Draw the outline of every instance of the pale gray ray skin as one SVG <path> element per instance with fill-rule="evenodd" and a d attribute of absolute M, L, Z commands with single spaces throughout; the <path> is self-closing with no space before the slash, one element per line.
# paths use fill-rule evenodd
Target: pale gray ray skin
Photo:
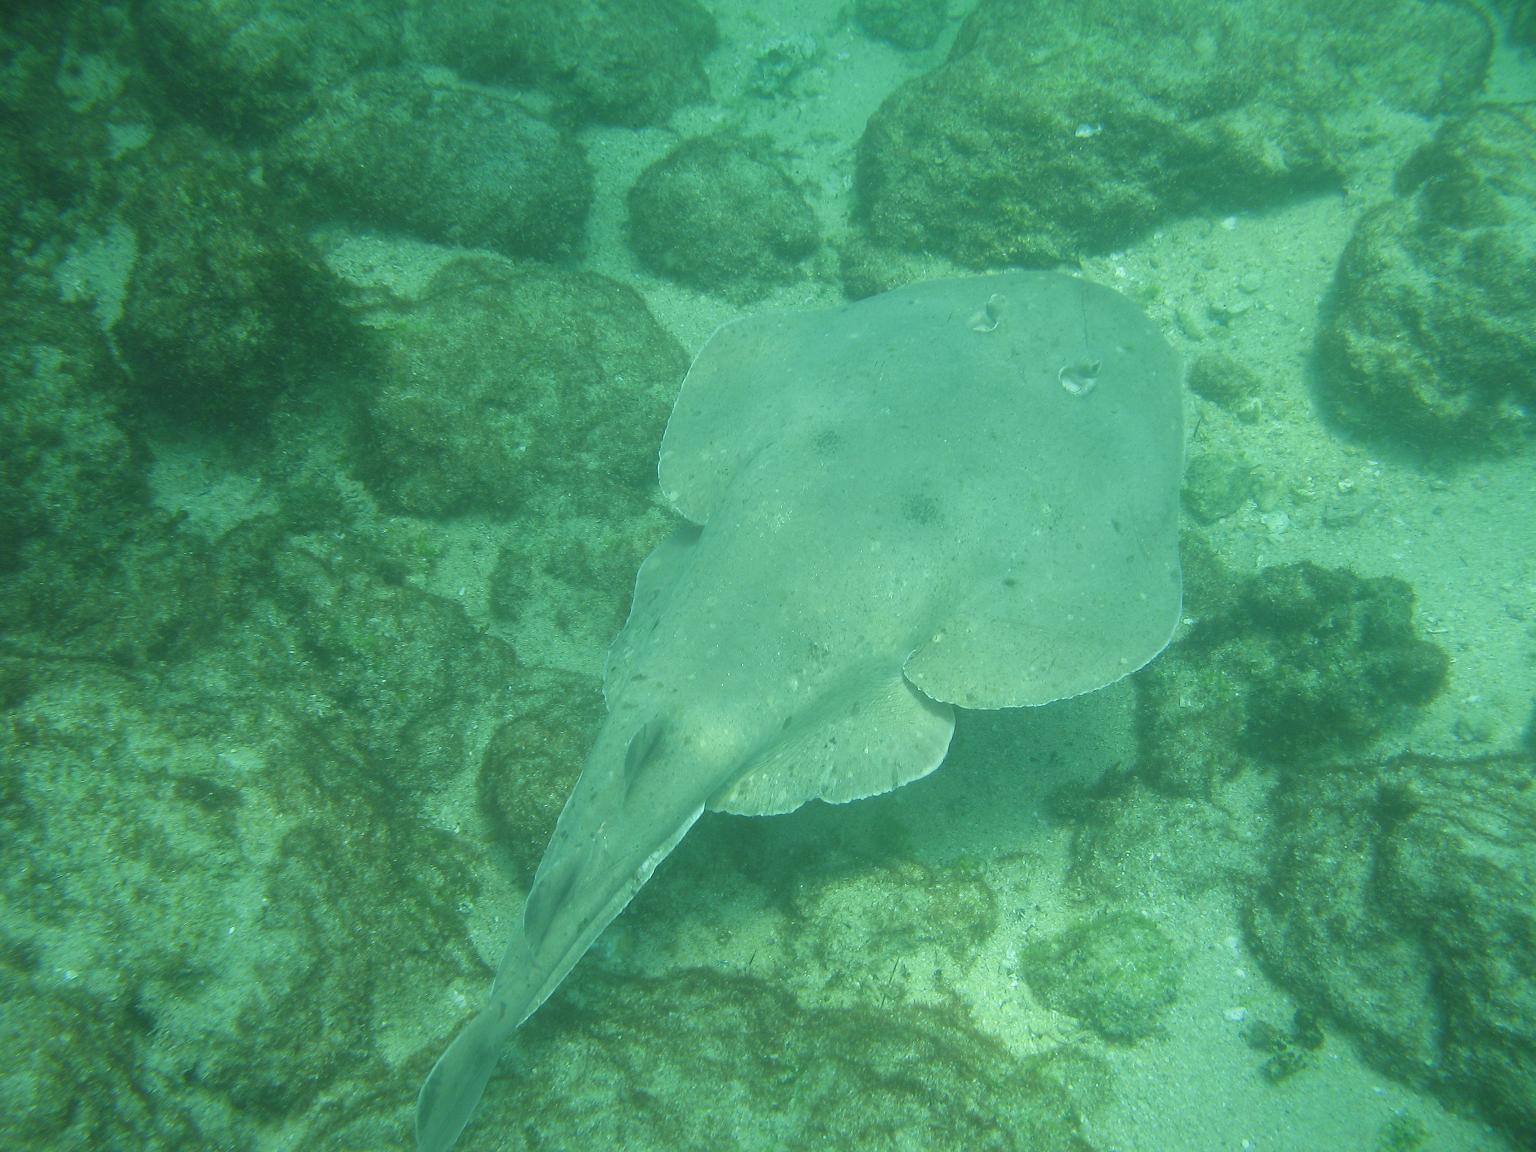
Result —
<path fill-rule="evenodd" d="M 610 652 L 604 681 L 609 713 L 537 871 L 520 925 L 501 962 L 487 1006 L 465 1026 L 430 1073 L 417 1102 L 419 1152 L 445 1152 L 460 1136 L 511 1033 L 545 1000 L 706 808 L 754 815 L 791 811 L 813 797 L 837 803 L 887 791 L 928 774 L 943 760 L 953 728 L 953 709 L 1031 706 L 1101 688 L 1142 666 L 1167 644 L 1181 609 L 1176 516 L 1182 459 L 1179 368 L 1155 325 L 1114 291 L 1055 273 L 1018 272 L 918 284 L 838 309 L 763 315 L 727 325 L 712 337 L 686 377 L 661 447 L 661 490 L 690 522 L 642 565 L 630 617 Z"/>

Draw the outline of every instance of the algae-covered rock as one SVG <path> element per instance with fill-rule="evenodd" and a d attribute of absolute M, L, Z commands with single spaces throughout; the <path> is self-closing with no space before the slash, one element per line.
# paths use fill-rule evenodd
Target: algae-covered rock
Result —
<path fill-rule="evenodd" d="M 1259 1070 L 1260 1075 L 1271 1084 L 1281 1083 L 1317 1065 L 1316 1053 L 1325 1043 L 1325 1035 L 1316 1016 L 1305 1008 L 1298 1008 L 1290 1025 L 1287 1029 L 1260 1015 L 1251 1015 L 1243 1023 L 1241 1035 L 1248 1047 L 1263 1057 Z"/>
<path fill-rule="evenodd" d="M 1536 0 L 1496 0 L 1492 5 L 1493 9 L 1503 17 L 1508 36 L 1512 42 L 1521 46 L 1528 51 L 1536 49 Z"/>
<path fill-rule="evenodd" d="M 147 0 L 136 9 L 136 25 L 149 62 L 178 112 L 226 133 L 267 133 L 296 122 L 308 112 L 317 92 L 359 71 L 388 65 L 398 57 L 402 27 L 399 5 L 386 0 L 332 0 L 320 5 L 306 0 Z"/>
<path fill-rule="evenodd" d="M 195 608 L 203 602 L 204 557 L 198 542 L 179 538 L 168 514 L 152 508 L 147 480 L 148 457 L 129 412 L 129 392 L 93 314 L 82 306 L 62 304 L 51 290 L 13 284 L 0 300 L 0 497 L 0 629 L 19 652 L 132 667 L 167 658 L 197 627 Z M 38 667 L 19 659 L 1 676 L 0 698 L 20 702 L 30 690 Z"/>
<path fill-rule="evenodd" d="M 88 202 L 102 176 L 122 121 L 143 112 L 128 96 L 120 94 L 113 103 L 82 98 L 82 90 L 115 67 L 114 50 L 122 46 L 121 15 L 102 5 L 7 5 L 0 17 L 0 60 L 4 61 L 0 93 L 0 221 L 10 242 L 0 259 L 15 264 L 5 270 L 4 281 L 11 282 L 40 266 L 35 257 L 43 243 L 55 244 L 63 233 L 52 212 Z M 91 42 L 95 56 L 72 51 L 61 54 L 60 44 L 77 41 Z M 80 87 L 72 86 L 72 65 L 79 69 Z"/>
<path fill-rule="evenodd" d="M 468 257 L 445 264 L 417 304 L 378 316 L 384 376 L 367 402 L 367 481 L 388 503 L 413 514 L 439 516 L 471 509 L 504 513 L 526 502 L 540 487 L 553 486 L 582 510 L 600 509 L 654 488 L 656 451 L 671 403 L 688 364 L 682 349 L 658 324 L 634 291 L 600 276 Z"/>
<path fill-rule="evenodd" d="M 423 5 L 417 15 L 417 33 L 426 59 L 451 66 L 472 80 L 537 87 L 554 95 L 565 118 L 634 126 L 664 122 L 679 106 L 703 99 L 709 91 L 701 62 L 717 41 L 714 18 L 694 0 L 564 0 L 558 5 L 539 0 L 467 0 L 459 3 Z"/>
<path fill-rule="evenodd" d="M 1527 443 L 1536 427 L 1536 168 L 1536 104 L 1487 106 L 1448 123 L 1397 175 L 1397 199 L 1370 212 L 1358 225 L 1339 263 L 1328 317 L 1319 337 L 1321 398 L 1330 415 L 1367 438 L 1403 444 L 1431 457 L 1505 450 Z"/>
<path fill-rule="evenodd" d="M 0 1135 L 8 1147 L 19 1149 L 126 1148 L 163 1152 L 212 1144 L 243 1152 L 252 1142 L 227 1123 L 196 1122 L 191 1107 L 166 1099 L 164 1079 L 139 1061 L 135 1040 L 144 1026 L 130 1003 L 89 994 L 72 981 L 38 969 L 39 953 L 8 934 L 0 942 L 0 995 L 7 1009 L 0 1017 Z"/>
<path fill-rule="evenodd" d="M 795 278 L 801 263 L 816 250 L 820 239 L 812 210 L 762 141 L 724 135 L 690 140 L 646 169 L 629 193 L 629 233 L 632 246 L 648 269 L 698 288 L 718 292 L 737 302 L 748 302 Z"/>
<path fill-rule="evenodd" d="M 1067 5 L 1045 0 L 984 0 L 967 19 L 944 66 L 897 89 L 871 118 L 860 146 L 857 177 L 861 214 L 874 243 L 945 254 L 966 265 L 1047 264 L 1123 245 L 1162 220 L 1183 213 L 1257 206 L 1336 182 L 1348 168 L 1359 118 L 1377 102 L 1425 115 L 1447 111 L 1478 90 L 1492 43 L 1485 18 L 1468 9 L 1403 0 L 1371 0 L 1342 9 L 1327 0 L 1280 0 L 1217 8 L 1197 0 L 1101 0 Z"/>
<path fill-rule="evenodd" d="M 49 548 L 84 542 L 118 525 L 127 510 L 147 502 L 144 455 L 121 415 L 122 382 L 95 319 L 83 308 L 13 290 L 0 297 L 0 374 L 6 383 L 0 394 L 0 541 L 0 574 L 19 565 L 34 541 L 46 541 Z"/>
<path fill-rule="evenodd" d="M 1529 756 L 1452 761 L 1408 755 L 1385 763 L 1289 773 L 1275 798 L 1267 881 L 1256 890 L 1248 914 L 1250 937 L 1266 968 L 1302 1002 L 1331 1017 L 1356 1038 L 1366 1059 L 1409 1083 L 1435 1088 L 1456 1104 L 1469 1105 L 1527 1147 L 1536 1121 L 1536 913 L 1529 895 L 1536 886 L 1536 764 Z"/>
<path fill-rule="evenodd" d="M 7 843 L 28 860 L 26 869 L 8 870 L 1 891 L 9 933 L 36 959 L 35 996 L 8 1003 L 7 1017 L 19 1026 L 45 1027 L 57 996 L 67 996 L 73 1025 L 50 1040 L 55 1061 L 68 1064 L 70 1077 L 35 1084 L 39 1117 L 51 1116 L 49 1138 L 35 1145 L 166 1148 L 201 1146 L 253 1147 L 253 1129 L 263 1122 L 300 1122 L 318 1094 L 386 1075 L 368 1000 L 401 1002 L 412 977 L 446 979 L 436 960 L 395 953 L 395 971 L 364 962 L 375 930 L 400 939 L 419 938 L 432 919 L 423 896 L 424 873 L 457 873 L 451 861 L 424 866 L 432 836 L 391 828 L 381 794 L 347 759 L 343 744 L 307 734 L 294 714 L 229 716 L 227 699 L 136 688 L 127 679 L 76 675 L 72 684 L 59 677 L 31 693 L 21 727 L 6 725 L 4 755 L 18 792 L 0 816 Z M 80 1107 L 81 1086 L 131 1082 L 119 1108 Z M 37 1054 L 9 1047 L 0 1058 L 0 1082 L 15 1086 Z M 470 887 L 461 874 L 438 897 L 440 916 Z M 342 770 L 313 772 L 326 760 Z"/>
<path fill-rule="evenodd" d="M 518 529 L 500 543 L 488 587 L 490 610 L 524 658 L 534 664 L 563 664 L 555 646 L 595 655 L 605 651 L 627 618 L 637 571 L 645 558 L 675 526 L 678 519 L 653 488 L 609 488 L 600 501 L 587 496 L 578 502 L 562 491 L 533 491 L 517 513 Z"/>
<path fill-rule="evenodd" d="M 1419 637 L 1413 619 L 1414 592 L 1405 582 L 1391 578 L 1362 579 L 1349 571 L 1304 563 L 1270 567 L 1240 584 L 1228 604 L 1199 619 L 1169 652 L 1138 676 L 1138 735 L 1144 768 L 1154 783 L 1177 792 L 1204 794 L 1215 781 L 1253 766 L 1292 764 L 1299 757 L 1324 760 L 1360 750 L 1440 692 L 1449 663 L 1443 650 Z"/>
<path fill-rule="evenodd" d="M 1187 462 L 1182 483 L 1181 497 L 1184 508 L 1201 524 L 1210 524 L 1238 512 L 1252 491 L 1252 466 L 1240 455 L 1218 449 L 1201 451 Z"/>
<path fill-rule="evenodd" d="M 1051 812 L 1071 828 L 1070 882 L 1092 899 L 1127 906 L 1158 906 L 1178 898 L 1249 887 L 1261 873 L 1253 830 L 1241 810 L 1186 794 L 1194 788 L 1177 789 L 1130 766 L 1083 787 L 1057 789 L 1050 797 Z"/>
<path fill-rule="evenodd" d="M 1240 360 L 1224 352 L 1206 352 L 1197 356 L 1190 365 L 1187 381 L 1191 392 L 1242 418 L 1259 403 L 1264 389 L 1263 379 L 1255 370 Z"/>
<path fill-rule="evenodd" d="M 598 678 L 550 669 L 531 669 L 519 677 L 517 692 L 507 705 L 508 718 L 499 724 L 486 746 L 476 779 L 478 802 L 500 850 L 509 857 L 518 871 L 518 887 L 528 887 L 554 825 L 573 787 L 606 711 Z"/>
<path fill-rule="evenodd" d="M 1283 755 L 1332 740 L 1347 748 L 1361 746 L 1387 729 L 1397 709 L 1429 703 L 1444 684 L 1449 661 L 1441 648 L 1419 637 L 1414 621 L 1414 594 L 1409 584 L 1393 578 L 1362 579 L 1349 571 L 1303 563 L 1267 568 L 1251 579 L 1244 590 L 1240 607 L 1249 625 L 1275 642 L 1269 655 L 1254 665 L 1258 690 L 1248 702 L 1246 742 L 1261 755 Z"/>
<path fill-rule="evenodd" d="M 901 49 L 916 50 L 933 46 L 948 18 L 948 0 L 855 0 L 854 17 L 858 24 L 869 36 L 886 41 Z"/>
<path fill-rule="evenodd" d="M 804 1007 L 768 982 L 700 968 L 656 980 L 618 978 L 587 965 L 512 1041 L 509 1060 L 538 1074 L 495 1080 L 481 1103 L 475 1125 L 491 1132 L 515 1130 L 526 1117 L 538 1116 L 540 1136 L 553 1147 L 621 1147 L 632 1152 L 673 1152 L 677 1148 L 776 1147 L 975 1149 L 985 1152 L 1088 1152 L 1092 1145 L 1079 1128 L 1078 1112 L 1063 1083 L 1083 1084 L 1103 1074 L 1070 1052 L 1020 1059 L 951 1012 L 909 1005 L 900 1010 Z"/>
<path fill-rule="evenodd" d="M 423 991 L 486 978 L 485 966 L 467 945 L 462 912 L 476 892 L 467 843 L 422 819 L 419 806 L 473 762 L 481 735 L 501 718 L 518 671 L 509 651 L 471 626 L 458 605 L 395 583 L 364 540 L 330 531 L 299 542 L 273 520 L 255 520 L 227 534 L 202 566 L 206 597 L 179 607 L 208 621 L 199 644 L 154 664 L 122 669 L 103 661 L 33 656 L 27 693 L 0 722 L 0 837 L 24 866 L 0 870 L 7 953 L 22 956 L 27 994 L 7 1000 L 6 1027 L 14 1037 L 47 1034 L 45 1048 L 7 1046 L 0 1054 L 0 1086 L 26 1100 L 39 1147 L 252 1148 L 276 1125 L 307 1146 L 377 1147 L 401 1141 L 421 1069 L 401 1063 L 414 1044 L 402 1022 L 440 1018 L 441 1003 L 423 1003 Z M 175 590 L 123 581 L 112 592 L 116 611 L 126 615 Z M 109 1109 L 78 1098 L 89 1089 L 123 1098 Z M 367 1138 L 333 1139 L 337 1127 L 371 1127 Z"/>
<path fill-rule="evenodd" d="M 1180 949 L 1156 922 L 1137 913 L 1115 912 L 1091 918 L 1020 952 L 1020 971 L 1034 993 L 1049 1007 L 1075 1017 L 1108 1040 L 1123 1042 L 1139 1040 L 1155 1032 L 1166 1009 L 1177 999 L 1185 961 Z"/>
<path fill-rule="evenodd" d="M 339 301 L 334 279 L 286 217 L 275 195 L 251 179 L 249 159 L 190 128 L 162 133 L 137 157 L 122 215 L 137 235 L 138 248 L 115 336 L 136 389 L 175 421 L 223 426 L 259 423 L 293 384 L 321 376 L 340 359 L 355 355 L 360 341 Z"/>
<path fill-rule="evenodd" d="M 327 92 L 310 118 L 287 134 L 273 153 L 272 163 L 284 188 L 320 219 L 342 218 L 366 227 L 398 229 L 435 242 L 548 259 L 570 256 L 580 247 L 593 194 L 591 173 L 584 155 L 570 134 L 536 117 L 505 93 L 429 81 L 408 70 L 374 72 Z"/>

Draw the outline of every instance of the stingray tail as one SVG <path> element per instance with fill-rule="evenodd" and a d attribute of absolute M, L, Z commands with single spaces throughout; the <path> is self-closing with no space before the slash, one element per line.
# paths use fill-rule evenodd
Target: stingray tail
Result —
<path fill-rule="evenodd" d="M 505 1003 L 493 1001 L 487 1008 L 475 1016 L 459 1033 L 432 1068 L 418 1095 L 416 1122 L 416 1144 L 418 1152 L 448 1152 L 463 1130 L 480 1099 L 506 1042 L 517 1023 Z"/>
<path fill-rule="evenodd" d="M 702 803 L 684 811 L 640 811 L 631 837 L 617 843 L 602 835 L 607 809 L 585 803 L 591 762 L 557 822 L 556 832 L 536 874 L 519 927 L 513 933 L 497 971 L 487 1007 L 467 1023 L 433 1067 L 419 1093 L 416 1118 L 417 1152 L 448 1152 L 459 1137 L 480 1100 L 502 1049 L 513 1032 L 551 995 L 601 931 L 620 912 L 703 811 Z M 623 771 L 614 788 L 624 802 L 629 801 L 647 760 L 658 744 L 660 727 L 648 721 L 626 741 Z"/>

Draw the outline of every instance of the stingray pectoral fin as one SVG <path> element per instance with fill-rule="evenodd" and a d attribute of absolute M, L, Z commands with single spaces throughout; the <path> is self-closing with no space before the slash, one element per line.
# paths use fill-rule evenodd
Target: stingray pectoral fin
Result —
<path fill-rule="evenodd" d="M 828 694 L 819 706 L 795 717 L 795 722 L 753 759 L 739 777 L 710 798 L 708 808 L 743 815 L 768 815 L 792 811 L 813 798 L 839 804 L 887 792 L 927 775 L 943 761 L 955 726 L 952 706 L 928 699 L 898 675 L 851 676 L 845 689 Z"/>
<path fill-rule="evenodd" d="M 435 1064 L 419 1092 L 416 1119 L 416 1145 L 418 1152 L 447 1152 L 457 1140 L 479 1101 L 506 1042 L 517 1023 L 504 1002 L 493 1001 L 487 1008 L 475 1016 L 459 1033 Z"/>

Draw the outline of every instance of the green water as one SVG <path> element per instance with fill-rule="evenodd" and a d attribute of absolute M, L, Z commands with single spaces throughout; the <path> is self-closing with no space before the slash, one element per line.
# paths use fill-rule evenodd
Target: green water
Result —
<path fill-rule="evenodd" d="M 11 7 L 0 15 L 0 212 L 0 902 L 0 1143 L 11 1149 L 409 1149 L 418 1088 L 455 1030 L 481 1006 L 547 839 L 603 718 L 602 673 L 643 559 L 678 523 L 656 486 L 656 452 L 687 366 L 718 325 L 747 314 L 842 303 L 913 281 L 1017 268 L 1058 268 L 1119 290 L 1146 311 L 1185 364 L 1184 618 L 1171 646 L 1145 670 L 1102 691 L 1034 709 L 962 713 L 942 769 L 886 796 L 759 819 L 707 814 L 502 1056 L 460 1149 L 1492 1150 L 1534 1147 L 1536 1084 L 1536 470 L 1536 18 L 1530 5 L 1118 2 L 511 0 L 146 0 Z"/>

